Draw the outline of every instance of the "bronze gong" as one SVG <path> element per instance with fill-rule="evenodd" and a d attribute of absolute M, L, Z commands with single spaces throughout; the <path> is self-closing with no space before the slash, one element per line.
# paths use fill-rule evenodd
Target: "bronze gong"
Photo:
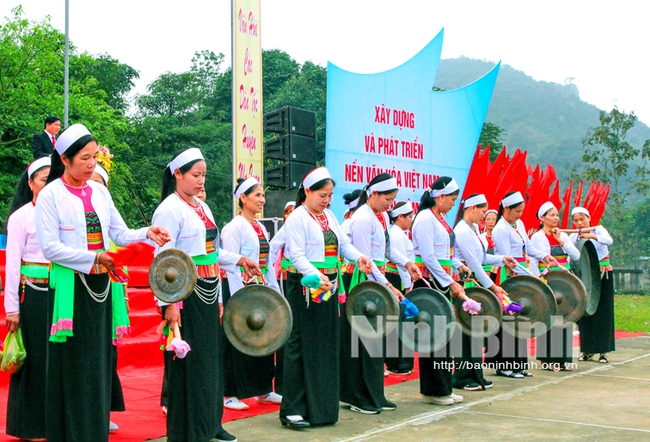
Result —
<path fill-rule="evenodd" d="M 500 301 L 492 291 L 482 287 L 474 286 L 475 287 L 465 288 L 465 292 L 468 297 L 481 304 L 481 310 L 476 315 L 472 315 L 463 309 L 463 301 L 460 297 L 455 297 L 453 302 L 456 313 L 456 319 L 461 328 L 462 332 L 470 336 L 480 338 L 490 336 L 497 332 L 502 322 L 503 312 Z M 494 318 L 494 320 L 487 319 Z"/>
<path fill-rule="evenodd" d="M 391 290 L 383 284 L 373 281 L 365 281 L 356 285 L 347 296 L 346 305 L 346 314 L 347 318 L 355 332 L 360 336 L 366 338 L 380 338 L 390 333 L 397 326 L 400 313 L 399 303 Z"/>
<path fill-rule="evenodd" d="M 440 292 L 434 289 L 421 287 L 413 290 L 406 294 L 407 298 L 417 306 L 419 313 L 410 319 L 402 318 L 402 325 L 399 330 L 401 341 L 411 349 L 424 353 L 432 353 L 443 347 L 450 341 L 456 326 L 454 312 L 451 302 Z"/>
<path fill-rule="evenodd" d="M 273 289 L 267 286 L 254 284 L 245 287 L 237 291 L 228 301 L 224 309 L 223 326 L 226 336 L 233 346 L 243 353 L 252 356 L 264 356 L 272 354 L 281 348 L 289 338 L 293 324 L 293 317 L 289 303 L 283 296 Z"/>
<path fill-rule="evenodd" d="M 557 314 L 556 300 L 552 290 L 545 282 L 538 278 L 526 275 L 517 275 L 507 279 L 500 285 L 508 294 L 511 300 L 521 305 L 523 312 L 514 315 L 504 314 L 502 320 L 502 328 L 509 333 L 518 338 L 532 338 L 537 337 L 549 330 L 552 325 L 552 317 Z"/>
<path fill-rule="evenodd" d="M 567 271 L 560 270 L 550 271 L 550 272 L 543 277 L 548 285 L 552 289 L 556 299 L 557 305 L 557 315 L 562 317 L 562 325 L 575 322 L 584 314 L 587 303 L 587 293 L 583 282 L 575 275 Z"/>
<path fill-rule="evenodd" d="M 581 239 L 575 244 L 580 252 L 580 259 L 571 261 L 571 269 L 584 285 L 587 295 L 587 300 L 585 310 L 585 315 L 590 316 L 596 312 L 599 303 L 601 292 L 601 279 L 600 266 L 597 252 L 591 240 Z"/>
<path fill-rule="evenodd" d="M 150 288 L 156 297 L 162 301 L 168 303 L 172 303 L 181 301 L 188 297 L 192 292 L 196 284 L 197 278 L 197 274 L 196 267 L 191 257 L 186 253 L 178 249 L 168 249 L 159 253 L 153 260 L 150 267 L 148 276 Z"/>

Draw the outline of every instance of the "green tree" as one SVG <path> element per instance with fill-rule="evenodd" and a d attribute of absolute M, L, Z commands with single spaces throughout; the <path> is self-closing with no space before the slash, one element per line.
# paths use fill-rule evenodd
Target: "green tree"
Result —
<path fill-rule="evenodd" d="M 490 122 L 483 123 L 483 125 L 479 140 L 479 146 L 490 149 L 490 160 L 494 161 L 504 147 L 504 140 L 507 134 L 507 132 L 499 126 Z"/>
<path fill-rule="evenodd" d="M 584 153 L 582 157 L 583 163 L 581 177 L 587 180 L 596 180 L 609 184 L 611 188 L 605 220 L 610 227 L 610 232 L 615 242 L 613 248 L 621 265 L 638 265 L 637 259 L 640 254 L 646 254 L 647 250 L 641 250 L 643 243 L 638 240 L 638 224 L 632 215 L 634 201 L 647 196 L 650 189 L 650 139 L 646 140 L 641 147 L 636 147 L 627 141 L 626 137 L 638 120 L 634 113 L 625 113 L 615 107 L 609 112 L 600 111 L 599 125 L 589 132 L 583 141 Z"/>
<path fill-rule="evenodd" d="M 226 98 L 224 73 L 220 72 L 224 56 L 210 51 L 195 52 L 190 70 L 179 73 L 164 73 L 147 86 L 147 93 L 136 98 L 136 115 L 132 120 L 135 130 L 127 139 L 133 150 L 132 158 L 135 181 L 142 184 L 132 193 L 146 219 L 150 219 L 159 201 L 163 169 L 177 151 L 193 146 L 201 148 L 209 166 L 206 182 L 207 198 L 220 226 L 230 219 L 232 207 L 231 189 L 232 163 L 232 127 L 227 110 L 221 109 L 222 103 L 229 102 L 231 85 L 229 84 Z"/>
<path fill-rule="evenodd" d="M 133 81 L 139 78 L 139 73 L 129 65 L 121 63 L 107 54 L 101 54 L 98 56 L 93 56 L 85 52 L 85 53 L 70 58 L 70 76 L 80 82 L 82 82 L 89 77 L 94 78 L 97 82 L 96 88 L 103 90 L 106 94 L 105 100 L 108 105 L 124 114 L 127 110 L 128 106 L 128 95 L 135 85 Z"/>
<path fill-rule="evenodd" d="M 32 158 L 30 143 L 32 136 L 43 129 L 43 122 L 49 114 L 63 116 L 63 77 L 64 35 L 52 27 L 48 18 L 40 22 L 30 21 L 24 18 L 22 7 L 13 8 L 13 15 L 0 24 L 0 107 L 0 217 L 3 221 L 13 194 L 18 178 Z M 107 92 L 101 87 L 108 87 L 110 81 L 98 80 L 89 70 L 86 75 L 70 76 L 69 123 L 84 123 L 102 144 L 108 145 L 115 155 L 116 169 L 120 171 L 111 182 L 111 192 L 117 206 L 129 225 L 141 218 L 131 202 L 129 190 L 134 185 L 128 164 L 120 164 L 123 153 L 129 153 L 129 148 L 123 141 L 131 126 L 120 110 L 113 107 L 107 101 L 117 89 Z M 75 53 L 75 47 L 71 43 L 71 65 L 82 65 L 95 66 L 95 75 L 102 71 L 96 67 L 105 62 L 94 64 L 87 53 L 80 58 Z M 102 56 L 104 61 L 111 60 L 119 63 L 107 56 Z M 121 93 L 127 93 L 126 86 L 122 86 Z M 125 72 L 130 71 L 124 65 L 120 65 Z"/>

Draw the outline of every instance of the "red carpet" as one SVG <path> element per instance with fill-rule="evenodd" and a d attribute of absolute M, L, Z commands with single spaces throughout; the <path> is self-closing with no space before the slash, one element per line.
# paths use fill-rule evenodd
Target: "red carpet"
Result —
<path fill-rule="evenodd" d="M 111 442 L 137 442 L 162 437 L 165 433 L 165 417 L 159 404 L 162 379 L 162 353 L 159 349 L 158 338 L 155 334 L 155 330 L 161 319 L 155 310 L 155 304 L 151 292 L 145 287 L 148 283 L 146 276 L 147 269 L 128 269 L 131 276 L 129 292 L 133 332 L 119 348 L 119 360 L 118 369 L 124 392 L 127 411 L 122 413 L 112 413 L 111 420 L 119 425 L 120 430 L 110 435 Z M 246 418 L 265 413 L 278 413 L 279 406 L 258 404 L 253 398 L 244 401 L 251 407 L 245 412 L 224 410 L 224 422 Z M 18 440 L 5 435 L 6 409 L 9 375 L 0 372 L 0 442 Z M 416 379 L 419 375 L 416 362 L 416 369 L 411 375 L 405 376 L 391 375 L 385 378 L 385 386 Z M 642 335 L 643 333 L 616 332 L 616 338 L 632 337 Z M 529 340 L 529 354 L 534 354 L 534 340 Z M 4 339 L 6 328 L 0 326 L 0 338 Z M 574 336 L 574 346 L 579 345 L 579 336 Z M 0 320 L 4 325 L 4 314 L 0 314 Z M 0 305 L 3 300 L 0 296 Z"/>

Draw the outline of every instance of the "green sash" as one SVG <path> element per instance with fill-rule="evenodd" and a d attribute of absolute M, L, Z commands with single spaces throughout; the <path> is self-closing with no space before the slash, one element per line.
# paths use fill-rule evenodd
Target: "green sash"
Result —
<path fill-rule="evenodd" d="M 341 263 L 338 257 L 331 256 L 327 256 L 323 261 L 319 262 L 315 262 L 309 261 L 313 266 L 318 269 L 328 269 L 337 268 L 338 288 L 339 295 L 344 292 L 342 280 Z M 287 264 L 287 268 L 290 267 L 295 267 L 292 259 L 290 259 Z"/>
<path fill-rule="evenodd" d="M 350 263 L 354 268 L 350 284 L 349 291 L 351 292 L 354 287 L 358 284 L 366 280 L 367 279 L 366 274 L 360 272 L 357 263 Z M 373 260 L 373 261 L 377 267 L 382 267 L 386 265 L 386 260 L 381 261 L 377 260 Z"/>
<path fill-rule="evenodd" d="M 30 265 L 22 265 L 20 268 L 20 273 L 28 278 L 35 279 L 47 279 L 49 276 L 49 269 L 47 265 L 42 266 Z"/>
<path fill-rule="evenodd" d="M 218 262 L 218 250 L 209 254 L 205 254 L 192 256 L 192 260 L 194 261 L 195 265 L 210 265 L 214 264 Z"/>

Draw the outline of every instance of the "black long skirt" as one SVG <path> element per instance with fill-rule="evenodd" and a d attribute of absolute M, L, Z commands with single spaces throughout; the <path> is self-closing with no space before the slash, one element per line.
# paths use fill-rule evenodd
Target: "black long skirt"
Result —
<path fill-rule="evenodd" d="M 110 412 L 121 412 L 125 411 L 125 404 L 123 392 L 121 382 L 117 371 L 118 355 L 117 346 L 113 344 L 112 349 L 112 375 L 111 398 L 111 405 Z"/>
<path fill-rule="evenodd" d="M 275 353 L 275 364 L 274 385 L 274 389 L 277 394 L 284 395 L 284 346 Z M 286 277 L 286 271 L 285 275 L 281 277 L 280 281 L 282 292 L 285 297 L 288 289 Z"/>
<path fill-rule="evenodd" d="M 44 291 L 39 291 L 25 284 L 24 300 L 20 303 L 20 327 L 27 356 L 20 371 L 11 375 L 10 382 L 7 409 L 7 417 L 6 434 L 20 438 L 44 438 L 46 434 L 46 404 L 44 391 L 46 387 L 46 363 L 47 341 L 51 324 L 51 317 L 48 318 L 48 296 L 47 283 L 34 285 Z M 18 293 L 22 294 L 22 284 Z"/>
<path fill-rule="evenodd" d="M 358 354 L 353 354 L 353 339 L 359 339 L 357 335 L 353 335 L 350 323 L 347 319 L 346 309 L 348 305 L 342 304 L 341 308 L 340 335 L 341 339 L 340 352 L 340 401 L 367 410 L 380 410 L 387 401 L 384 395 L 384 355 L 372 357 L 362 341 L 355 343 L 358 348 Z M 343 282 L 347 293 L 353 276 L 348 273 L 343 276 Z M 379 350 L 382 351 L 382 341 L 378 340 Z"/>
<path fill-rule="evenodd" d="M 443 356 L 423 355 L 419 354 L 420 384 L 420 392 L 422 395 L 439 397 L 442 396 L 447 396 L 452 394 L 452 382 L 453 360 L 451 356 L 451 349 L 449 343 L 435 354 L 441 353 Z M 428 287 L 423 280 L 415 281 L 414 288 L 423 287 Z M 438 286 L 434 279 L 430 281 Z M 449 296 L 448 291 L 444 294 Z"/>
<path fill-rule="evenodd" d="M 537 359 L 546 365 L 541 368 L 550 368 L 547 364 L 556 364 L 571 363 L 573 352 L 572 344 L 573 338 L 573 323 L 560 326 L 554 326 L 547 332 L 537 338 Z"/>
<path fill-rule="evenodd" d="M 483 359 L 482 354 L 478 354 L 483 350 L 484 338 L 475 338 L 467 335 L 457 328 L 456 333 L 461 333 L 461 355 L 454 360 L 455 366 L 455 370 L 452 376 L 452 383 L 454 388 L 461 389 L 470 384 L 475 383 L 480 385 L 484 391 L 486 382 L 483 373 L 482 365 Z"/>
<path fill-rule="evenodd" d="M 264 395 L 273 391 L 273 378 L 275 374 L 274 359 L 274 355 L 259 357 L 250 356 L 243 353 L 238 350 L 226 339 L 224 342 L 224 372 L 225 376 L 224 385 L 224 397 L 230 397 L 234 396 L 241 399 L 255 396 Z M 224 308 L 226 307 L 231 296 L 227 279 L 224 278 L 222 282 L 222 291 Z"/>
<path fill-rule="evenodd" d="M 221 422 L 223 413 L 223 331 L 220 321 L 219 303 L 215 300 L 212 304 L 207 304 L 194 291 L 183 302 L 183 307 L 180 311 L 181 319 L 181 338 L 188 343 L 191 349 L 183 359 L 173 358 L 168 368 L 168 396 L 167 437 L 170 442 L 204 442 L 214 438 L 222 428 Z M 198 280 L 197 285 L 207 291 L 211 291 L 219 284 L 218 280 L 210 282 Z"/>
<path fill-rule="evenodd" d="M 396 329 L 391 334 L 386 336 L 384 348 L 385 354 L 385 362 L 388 370 L 396 372 L 408 370 L 412 370 L 414 365 L 413 350 L 404 347 L 401 341 L 398 337 L 403 323 L 400 321 Z M 402 284 L 400 275 L 386 272 L 386 277 L 391 284 L 396 287 L 401 287 Z M 400 304 L 400 318 L 403 317 L 405 308 L 404 306 Z M 392 348 L 397 342 L 397 349 Z M 401 290 L 403 294 L 405 290 Z"/>
<path fill-rule="evenodd" d="M 93 299 L 84 285 L 79 274 L 75 274 L 73 337 L 69 337 L 65 343 L 47 342 L 47 424 L 46 437 L 49 442 L 108 442 L 112 376 L 112 304 L 110 288 L 108 295 L 103 302 L 98 302 Z M 84 275 L 87 284 L 94 293 L 102 293 L 110 283 L 107 273 L 96 275 Z M 48 295 L 49 302 L 48 317 L 51 321 L 54 304 L 54 292 L 51 288 Z"/>
<path fill-rule="evenodd" d="M 585 316 L 578 321 L 581 343 L 581 352 L 591 354 L 608 353 L 615 350 L 614 298 L 614 289 L 612 272 L 606 272 L 601 279 L 601 291 L 600 300 L 595 314 L 589 317 Z"/>
<path fill-rule="evenodd" d="M 319 303 L 307 302 L 300 282 L 302 274 L 288 273 L 287 290 L 285 294 L 293 312 L 293 326 L 291 334 L 284 348 L 284 391 L 280 414 L 283 417 L 294 415 L 299 415 L 312 424 L 333 424 L 339 419 L 339 321 L 345 319 L 338 316 L 338 303 L 335 295 L 328 301 Z M 331 280 L 336 275 L 331 275 Z"/>

